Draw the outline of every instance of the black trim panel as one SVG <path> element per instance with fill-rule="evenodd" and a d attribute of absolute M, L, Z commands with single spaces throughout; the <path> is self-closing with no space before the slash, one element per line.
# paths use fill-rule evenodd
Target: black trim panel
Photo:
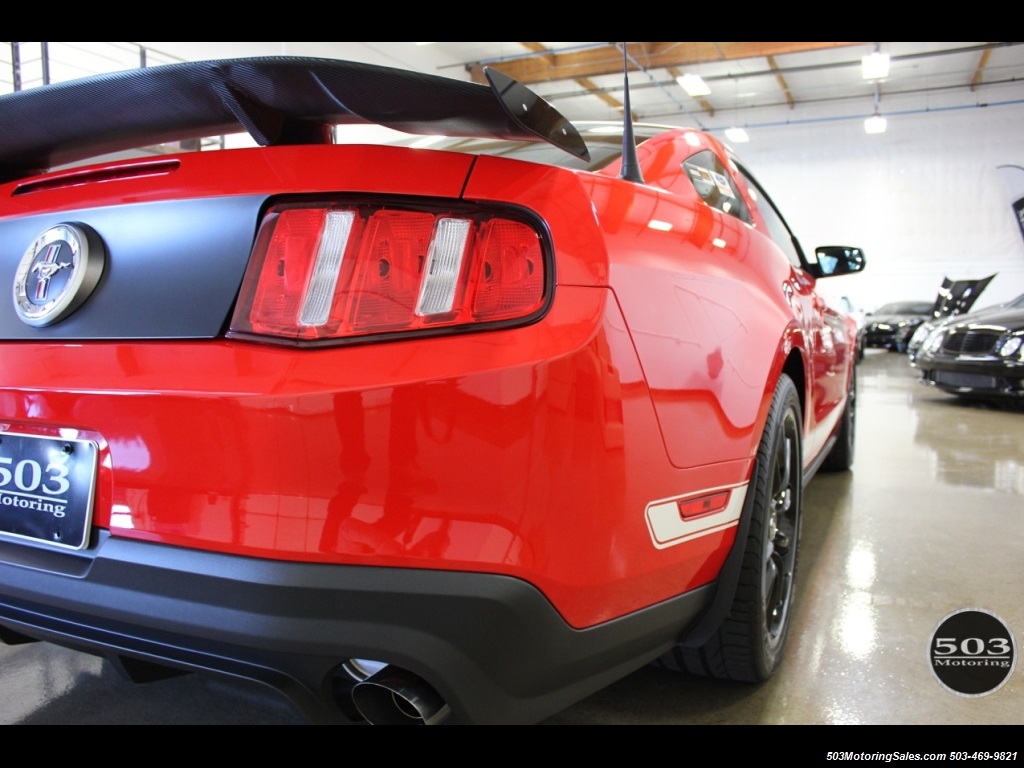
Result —
<path fill-rule="evenodd" d="M 125 656 L 184 669 L 221 673 L 261 682 L 280 691 L 314 722 L 352 722 L 333 697 L 336 665 L 350 657 L 380 659 L 412 671 L 433 685 L 453 710 L 449 723 L 528 723 L 547 717 L 657 658 L 675 645 L 681 631 L 707 604 L 707 587 L 583 632 L 567 625 L 544 596 L 526 582 L 499 575 L 293 563 L 251 559 L 117 539 L 104 534 L 89 556 L 54 553 L 0 541 L 0 622 L 9 638 L 22 635 L 109 657 Z"/>
<path fill-rule="evenodd" d="M 10 295 L 19 263 L 27 248 L 47 229 L 62 222 L 82 222 L 97 232 L 107 252 L 107 262 L 94 293 L 70 317 L 46 328 L 33 328 L 18 319 L 12 300 L 0 301 L 0 338 L 11 340 L 85 340 L 214 338 L 223 332 L 244 275 L 265 195 L 252 195 L 123 205 L 4 220 L 0 222 L 0 291 Z"/>

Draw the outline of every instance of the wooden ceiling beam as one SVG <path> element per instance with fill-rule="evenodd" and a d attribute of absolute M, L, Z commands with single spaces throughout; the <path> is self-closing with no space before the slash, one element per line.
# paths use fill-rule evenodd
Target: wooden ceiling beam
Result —
<path fill-rule="evenodd" d="M 578 84 L 595 95 L 608 105 L 616 109 L 623 109 L 624 105 L 622 101 L 609 94 L 600 88 L 592 81 L 586 78 L 576 79 Z"/>
<path fill-rule="evenodd" d="M 973 76 L 971 83 L 971 91 L 976 90 L 978 86 L 982 84 L 982 80 L 984 75 L 984 71 L 987 66 L 992 51 L 991 47 L 983 51 L 980 58 L 978 66 Z"/>
<path fill-rule="evenodd" d="M 784 77 L 780 72 L 774 56 L 769 55 L 767 59 L 770 68 L 775 74 L 775 79 L 779 86 L 790 109 L 794 109 L 796 103 L 789 88 L 788 84 Z"/>
<path fill-rule="evenodd" d="M 606 104 L 614 109 L 620 110 L 624 109 L 624 104 L 618 99 L 603 90 L 588 78 L 574 78 L 574 82 L 593 94 Z M 539 42 L 519 42 L 522 46 L 546 59 L 554 66 L 558 65 L 558 56 L 552 51 Z"/>
<path fill-rule="evenodd" d="M 473 81 L 484 83 L 483 69 L 485 65 L 495 67 L 505 74 L 525 84 L 594 77 L 622 72 L 622 53 L 615 45 L 599 46 L 580 51 L 560 53 L 548 49 L 539 43 L 521 43 L 533 55 L 468 65 Z M 860 42 L 657 42 L 653 43 L 630 43 L 628 49 L 631 57 L 639 67 L 648 69 L 690 66 L 694 64 L 756 58 L 868 44 Z"/>

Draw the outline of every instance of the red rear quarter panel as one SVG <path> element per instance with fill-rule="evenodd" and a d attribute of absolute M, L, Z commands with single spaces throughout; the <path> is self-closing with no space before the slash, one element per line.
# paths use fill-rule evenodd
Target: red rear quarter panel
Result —
<path fill-rule="evenodd" d="M 614 178 L 614 168 L 599 176 L 579 175 L 580 199 L 574 199 L 572 186 L 545 181 L 530 186 L 535 192 L 527 202 L 547 220 L 559 255 L 557 280 L 560 286 L 580 280 L 607 282 L 617 298 L 655 408 L 666 450 L 674 467 L 690 468 L 752 458 L 775 383 L 792 345 L 803 345 L 802 332 L 781 290 L 794 271 L 768 237 L 754 227 L 703 204 L 682 170 L 682 160 L 709 145 L 692 145 L 665 137 L 650 140 L 640 147 L 647 185 L 624 184 Z M 508 193 L 499 161 L 481 157 L 466 195 L 489 200 Z M 580 262 L 598 262 L 600 266 L 577 268 Z"/>
<path fill-rule="evenodd" d="M 712 467 L 680 470 L 669 463 L 645 376 L 608 276 L 610 261 L 592 202 L 574 173 L 481 159 L 463 197 L 528 208 L 545 220 L 554 241 L 556 285 L 550 311 L 539 323 L 507 330 L 313 350 L 231 341 L 141 341 L 5 345 L 0 351 L 0 396 L 8 429 L 51 433 L 74 428 L 102 447 L 96 521 L 117 536 L 273 559 L 490 572 L 519 577 L 539 587 L 573 626 L 591 626 L 713 581 L 732 540 L 732 529 L 713 531 L 685 545 L 656 550 L 644 512 L 652 501 L 738 484 L 749 466 L 741 452 Z M 263 192 L 423 193 L 429 198 L 455 197 L 471 164 L 465 156 L 372 148 L 338 148 L 182 155 L 161 166 L 119 164 L 98 183 L 96 169 L 71 172 L 63 181 L 13 196 L 17 213 L 71 211 L 87 217 L 86 205 Z M 410 168 L 420 171 L 422 183 L 409 185 Z"/>
<path fill-rule="evenodd" d="M 686 184 L 641 185 L 507 160 L 383 147 L 280 148 L 179 156 L 72 171 L 41 186 L 7 187 L 10 215 L 176 198 L 264 193 L 400 195 L 497 203 L 531 211 L 544 222 L 554 247 L 554 292 L 549 312 L 538 322 L 521 328 L 315 350 L 226 341 L 6 345 L 0 349 L 0 393 L 8 428 L 44 432 L 78 428 L 102 447 L 96 522 L 120 536 L 272 559 L 479 571 L 517 576 L 539 587 L 574 627 L 592 626 L 713 581 L 733 541 L 735 522 L 670 542 L 658 541 L 647 514 L 651 506 L 727 488 L 741 501 L 771 390 L 791 345 L 801 342 L 776 288 L 791 270 L 756 229 L 705 206 Z"/>

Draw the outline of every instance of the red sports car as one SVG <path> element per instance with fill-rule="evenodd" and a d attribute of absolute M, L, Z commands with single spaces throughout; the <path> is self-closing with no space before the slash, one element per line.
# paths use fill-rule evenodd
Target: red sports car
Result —
<path fill-rule="evenodd" d="M 700 130 L 624 126 L 617 136 L 572 124 L 524 87 L 491 69 L 487 85 L 342 61 L 285 57 L 176 64 L 52 85 L 0 97 L 0 265 L 12 295 L 0 308 L 0 640 L 42 640 L 105 656 L 135 681 L 196 670 L 252 679 L 278 689 L 315 723 L 534 723 L 649 663 L 735 680 L 763 681 L 778 665 L 791 621 L 804 486 L 819 468 L 847 470 L 854 458 L 856 329 L 814 290 L 818 279 L 863 269 L 863 254 L 850 246 L 803 251 L 764 191 L 726 146 Z M 334 126 L 364 122 L 447 139 L 430 147 L 336 143 Z M 245 130 L 259 146 L 208 152 L 205 138 Z"/>

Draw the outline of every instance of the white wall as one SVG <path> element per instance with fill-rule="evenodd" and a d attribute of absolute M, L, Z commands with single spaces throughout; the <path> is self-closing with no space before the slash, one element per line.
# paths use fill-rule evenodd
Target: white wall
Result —
<path fill-rule="evenodd" d="M 979 302 L 978 307 L 1024 294 L 1024 242 L 1011 207 L 1010 195 L 997 169 L 1000 165 L 1024 165 L 1024 105 L 889 117 L 887 133 L 867 136 L 860 120 L 751 130 L 752 141 L 736 148 L 787 217 L 806 249 L 829 243 L 860 245 L 865 251 L 869 267 L 860 275 L 823 282 L 821 288 L 849 295 L 856 304 L 870 309 L 890 300 L 933 299 L 944 276 L 964 280 L 999 273 Z"/>

